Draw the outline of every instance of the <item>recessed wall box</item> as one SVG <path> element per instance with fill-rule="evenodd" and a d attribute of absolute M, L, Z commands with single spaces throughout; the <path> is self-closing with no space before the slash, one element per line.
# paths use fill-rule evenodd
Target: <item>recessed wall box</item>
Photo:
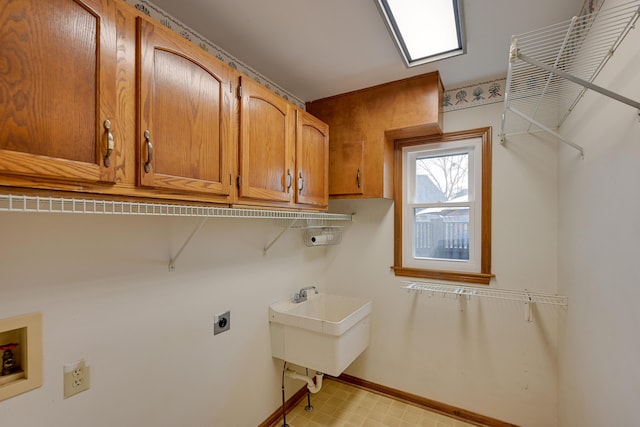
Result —
<path fill-rule="evenodd" d="M 0 374 L 0 401 L 7 399 L 42 386 L 42 357 L 42 317 L 40 313 L 35 313 L 0 320 L 0 356 L 2 363 Z"/>

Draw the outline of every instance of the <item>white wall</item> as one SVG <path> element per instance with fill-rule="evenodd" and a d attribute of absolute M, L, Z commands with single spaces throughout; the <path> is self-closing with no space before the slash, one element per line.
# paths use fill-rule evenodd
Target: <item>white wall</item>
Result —
<path fill-rule="evenodd" d="M 167 272 L 167 261 L 197 223 L 197 219 L 0 213 L 0 318 L 41 310 L 44 315 L 44 387 L 0 403 L 0 423 L 22 427 L 57 426 L 94 426 L 257 425 L 279 406 L 281 364 L 270 357 L 267 306 L 303 285 L 315 284 L 325 291 L 371 297 L 374 303 L 371 346 L 346 372 L 358 377 L 523 426 L 591 426 L 640 424 L 636 409 L 640 388 L 638 327 L 640 315 L 634 304 L 640 298 L 638 250 L 640 200 L 636 186 L 640 179 L 640 125 L 635 109 L 589 92 L 561 130 L 586 149 L 585 159 L 543 135 L 511 137 L 503 147 L 498 143 L 501 103 L 445 113 L 445 132 L 493 125 L 493 271 L 497 276 L 490 286 L 568 294 L 569 310 L 538 306 L 533 323 L 526 323 L 520 303 L 474 299 L 463 313 L 455 300 L 406 294 L 389 268 L 393 260 L 393 202 L 382 200 L 332 200 L 332 211 L 357 212 L 356 222 L 347 227 L 341 246 L 305 249 L 298 231 L 290 231 L 263 257 L 261 248 L 281 230 L 276 224 L 261 220 L 210 220 L 183 253 L 175 272 Z M 634 30 L 596 83 L 639 100 L 640 33 Z M 62 398 L 62 365 L 84 357 L 92 368 L 92 389 L 68 400 Z M 228 309 L 232 311 L 232 331 L 215 337 L 211 333 L 213 315 Z M 288 395 L 301 385 L 288 382 Z"/>
<path fill-rule="evenodd" d="M 58 426 L 138 426 L 213 425 L 217 427 L 257 425 L 279 407 L 282 364 L 270 356 L 267 306 L 302 286 L 315 284 L 325 291 L 371 297 L 374 302 L 371 347 L 347 370 L 351 375 L 524 426 L 555 426 L 557 406 L 556 373 L 557 318 L 564 313 L 542 307 L 536 309 L 534 322 L 526 323 L 522 305 L 506 301 L 472 300 L 463 314 L 454 300 L 407 295 L 388 268 L 392 264 L 393 202 L 382 200 L 342 201 L 332 201 L 332 210 L 357 213 L 356 222 L 348 226 L 341 245 L 328 248 L 305 248 L 299 231 L 288 231 L 264 257 L 261 248 L 279 233 L 279 225 L 265 220 L 211 219 L 183 253 L 174 272 L 168 272 L 167 263 L 197 223 L 198 219 L 44 214 L 0 213 L 0 319 L 40 310 L 44 317 L 44 387 L 0 403 L 1 424 L 23 427 Z M 557 143 L 526 138 L 511 138 L 504 148 L 497 142 L 501 103 L 445 114 L 445 131 L 492 125 L 494 134 L 493 185 L 493 271 L 497 276 L 491 287 L 556 291 Z M 66 400 L 62 398 L 62 365 L 84 357 L 92 368 L 92 389 Z M 232 313 L 231 331 L 214 337 L 212 331 L 213 315 L 229 309 Z M 302 383 L 287 381 L 287 395 L 301 387 Z"/>
<path fill-rule="evenodd" d="M 573 149 L 561 149 L 559 221 L 560 226 L 559 289 L 571 298 L 566 320 L 560 323 L 561 349 L 559 363 L 560 422 L 564 426 L 623 426 L 640 425 L 638 406 L 640 395 L 640 336 L 638 331 L 640 312 L 635 305 L 640 299 L 640 264 L 638 260 L 640 197 L 638 187 L 640 180 L 640 123 L 636 109 L 589 91 L 562 128 L 564 135 L 585 148 L 585 159 L 580 161 Z M 595 83 L 640 102 L 640 81 L 637 76 L 640 69 L 640 31 L 636 29 L 630 33 Z"/>
<path fill-rule="evenodd" d="M 327 287 L 331 292 L 367 296 L 373 298 L 372 339 L 370 347 L 346 371 L 351 375 L 499 419 L 525 426 L 556 426 L 557 415 L 557 319 L 564 314 L 561 309 L 539 306 L 532 323 L 525 322 L 523 305 L 515 302 L 476 299 L 468 304 L 466 312 L 461 312 L 456 300 L 408 294 L 399 288 L 402 278 L 396 278 L 389 268 L 393 263 L 393 203 L 385 200 L 331 201 L 331 210 L 357 213 L 356 222 L 347 228 L 342 244 L 329 251 Z M 502 147 L 498 141 L 502 103 L 445 113 L 445 132 L 488 126 L 493 126 L 493 272 L 496 276 L 491 287 L 556 293 L 557 287 L 557 143 L 543 137 L 513 137 Z"/>
<path fill-rule="evenodd" d="M 183 253 L 174 272 L 167 272 L 167 261 L 199 221 L 195 219 L 1 213 L 0 278 L 0 314 L 2 318 L 40 310 L 44 316 L 45 375 L 43 388 L 0 403 L 0 419 L 8 425 L 34 427 L 43 425 L 94 426 L 256 425 L 273 412 L 280 403 L 281 364 L 270 357 L 267 306 L 302 286 L 314 283 L 326 291 L 372 297 L 374 304 L 371 347 L 347 370 L 352 375 L 523 426 L 555 426 L 557 409 L 557 320 L 564 312 L 539 306 L 533 323 L 526 323 L 522 304 L 503 301 L 473 300 L 462 313 L 454 300 L 410 295 L 399 289 L 400 281 L 388 270 L 392 262 L 393 215 L 392 202 L 383 200 L 344 201 L 332 201 L 334 211 L 357 212 L 356 222 L 348 226 L 341 246 L 326 248 L 305 248 L 298 231 L 290 231 L 263 257 L 261 248 L 281 230 L 277 224 L 261 220 L 210 220 Z M 532 137 L 511 138 L 504 147 L 497 143 L 501 103 L 445 114 L 445 131 L 493 125 L 493 271 L 497 276 L 491 287 L 555 292 L 557 285 L 557 143 Z M 93 369 L 91 390 L 64 401 L 62 397 L 62 365 L 84 357 Z M 213 315 L 228 309 L 232 311 L 232 331 L 215 337 L 211 333 Z M 288 395 L 301 386 L 300 382 L 288 382 Z"/>
<path fill-rule="evenodd" d="M 270 220 L 210 219 L 181 255 L 174 272 L 167 271 L 168 260 L 200 220 L 185 218 L 127 217 L 53 214 L 0 213 L 0 318 L 38 311 L 44 314 L 44 384 L 41 388 L 0 403 L 0 425 L 22 427 L 65 426 L 73 427 L 196 426 L 234 427 L 258 425 L 280 406 L 281 363 L 271 358 L 267 308 L 270 303 L 289 296 L 291 291 L 312 283 L 324 288 L 325 248 L 305 248 L 299 231 L 288 231 L 263 257 L 262 248 L 282 229 Z M 91 389 L 64 401 L 62 393 L 62 365 L 84 357 L 91 367 Z M 231 331 L 213 337 L 212 329 L 214 315 L 231 309 Z M 303 385 L 298 381 L 288 383 L 288 395 Z"/>

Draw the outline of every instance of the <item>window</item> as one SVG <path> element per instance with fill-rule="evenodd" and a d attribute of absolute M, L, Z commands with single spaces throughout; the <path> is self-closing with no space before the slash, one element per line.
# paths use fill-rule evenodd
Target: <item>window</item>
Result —
<path fill-rule="evenodd" d="M 388 27 L 406 63 L 410 67 L 458 55 L 465 53 L 464 40 L 461 23 L 461 13 L 460 0 L 378 0 L 379 8 Z"/>
<path fill-rule="evenodd" d="M 491 127 L 427 137 L 397 140 L 395 146 L 396 187 L 395 192 L 395 242 L 394 269 L 395 275 L 459 281 L 480 284 L 488 284 L 491 276 Z"/>

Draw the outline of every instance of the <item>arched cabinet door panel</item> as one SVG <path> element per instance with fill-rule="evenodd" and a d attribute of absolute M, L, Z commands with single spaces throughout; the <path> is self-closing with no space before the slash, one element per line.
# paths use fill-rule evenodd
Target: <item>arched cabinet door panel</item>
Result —
<path fill-rule="evenodd" d="M 238 178 L 239 198 L 255 199 L 279 202 L 291 202 L 295 184 L 293 155 L 295 132 L 295 122 L 294 109 L 290 103 L 250 79 L 241 77 L 240 106 L 239 174 Z"/>
<path fill-rule="evenodd" d="M 226 196 L 231 195 L 232 181 L 231 101 L 233 89 L 230 82 L 230 70 L 225 64 L 163 27 L 139 18 L 137 22 L 138 62 L 137 70 L 139 86 L 137 143 L 139 185 L 182 193 L 199 193 Z"/>
<path fill-rule="evenodd" d="M 296 185 L 295 200 L 297 204 L 308 205 L 319 208 L 328 207 L 328 190 L 329 186 L 328 179 L 329 135 L 329 129 L 328 125 L 302 110 L 298 110 L 296 124 Z"/>

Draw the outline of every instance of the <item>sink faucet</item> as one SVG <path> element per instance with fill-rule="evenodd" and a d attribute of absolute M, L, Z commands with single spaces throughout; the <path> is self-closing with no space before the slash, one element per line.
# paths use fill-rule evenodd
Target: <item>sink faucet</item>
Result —
<path fill-rule="evenodd" d="M 318 295 L 318 289 L 314 286 L 309 286 L 303 288 L 299 290 L 299 292 L 294 295 L 294 301 L 295 303 L 299 303 L 303 302 L 307 300 L 307 291 L 313 289 L 316 295 L 317 293 Z"/>

